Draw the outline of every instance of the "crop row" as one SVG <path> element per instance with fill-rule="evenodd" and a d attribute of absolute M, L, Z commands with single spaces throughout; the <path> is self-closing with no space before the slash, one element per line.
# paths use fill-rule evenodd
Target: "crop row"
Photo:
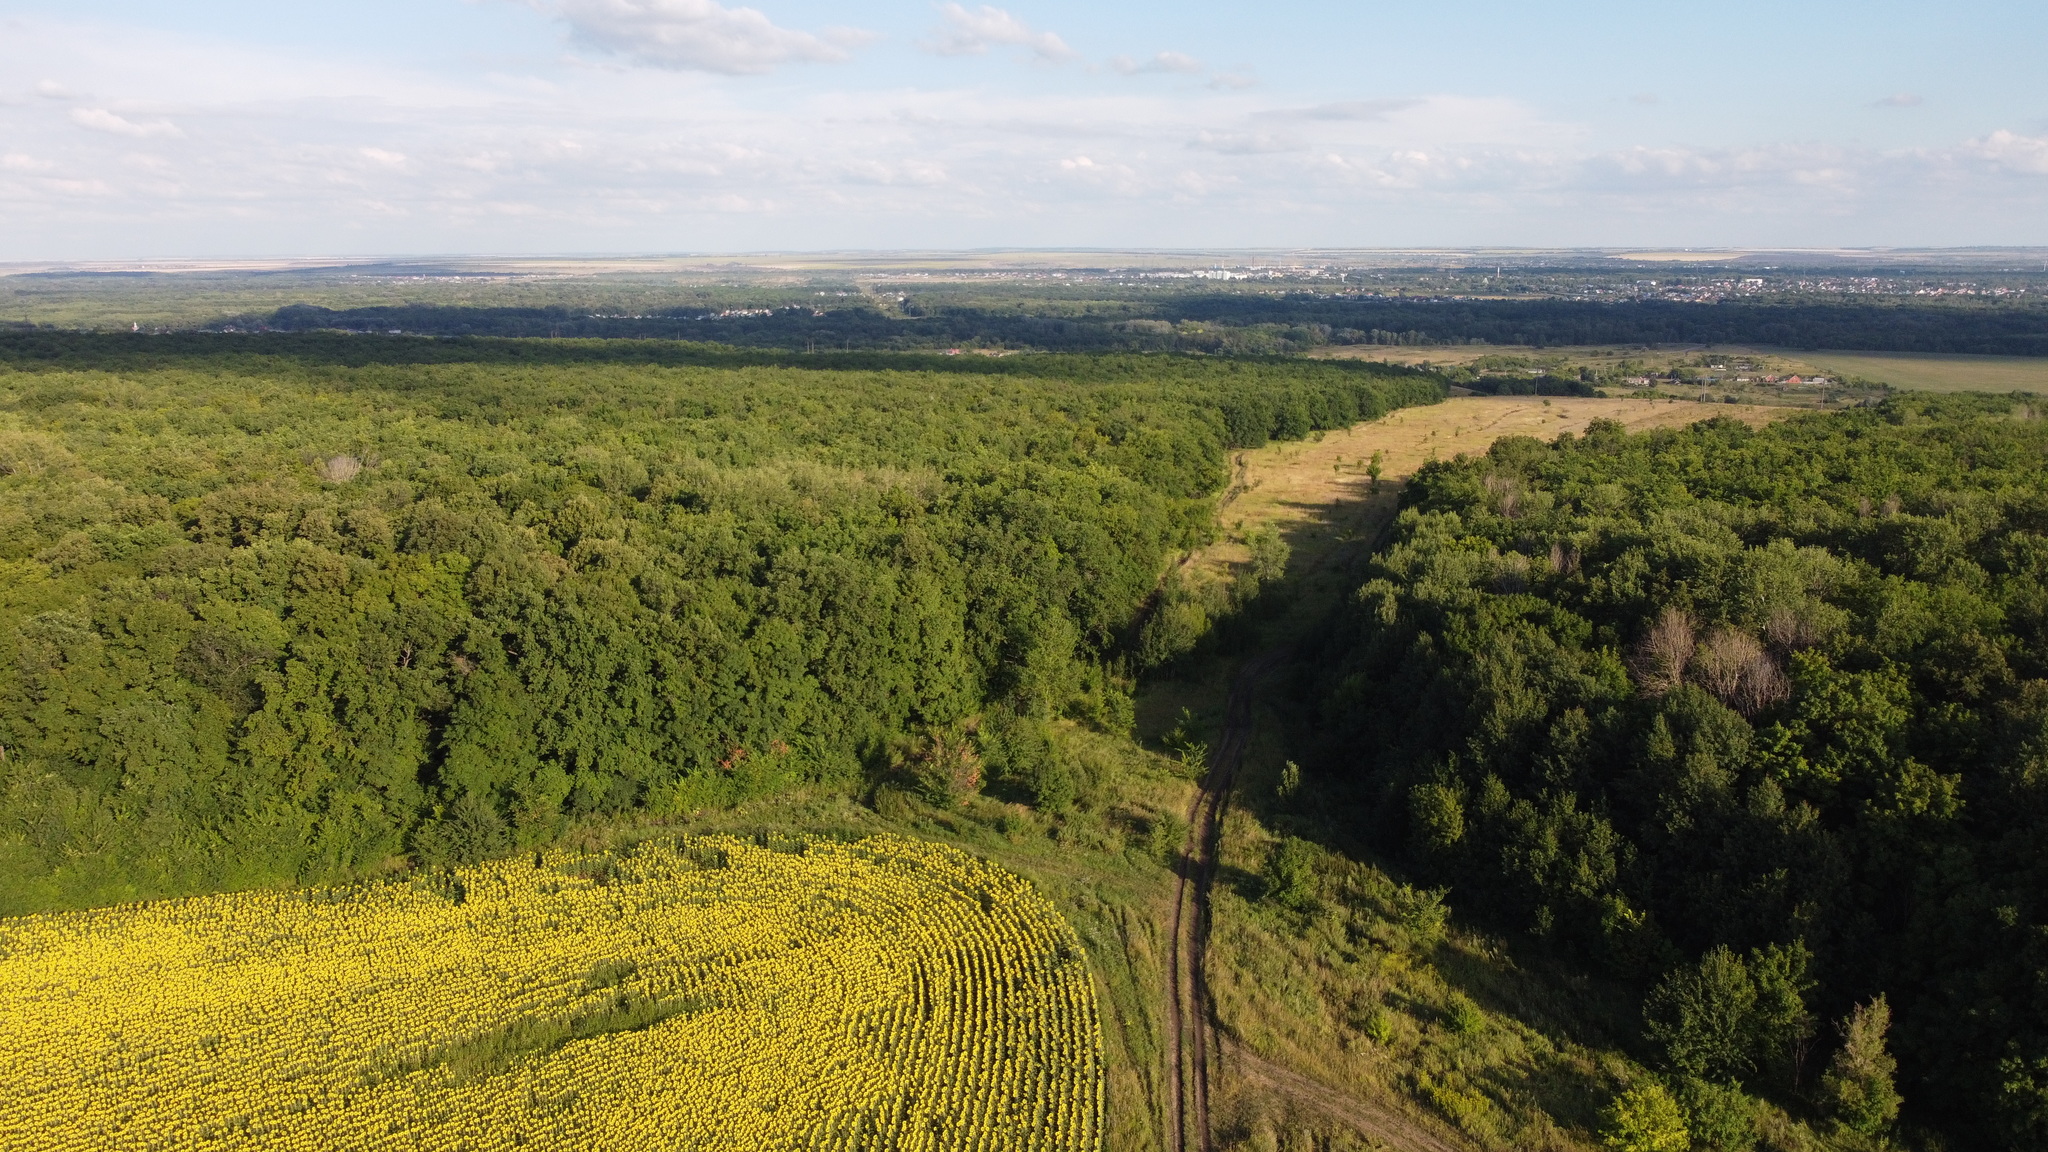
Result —
<path fill-rule="evenodd" d="M 353 1148 L 358 1149 L 1096 1149 L 1101 1141 L 1101 1054 L 1093 986 L 1076 937 L 1048 903 L 1020 879 L 952 848 L 880 837 L 851 844 L 812 842 L 787 852 L 727 838 L 649 845 L 621 858 L 560 854 L 460 870 L 434 879 L 294 893 L 245 893 L 0 921 L 0 1128 L 7 1149 Z"/>

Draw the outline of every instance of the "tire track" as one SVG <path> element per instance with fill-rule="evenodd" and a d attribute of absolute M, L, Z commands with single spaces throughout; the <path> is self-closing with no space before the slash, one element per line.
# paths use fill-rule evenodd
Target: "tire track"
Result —
<path fill-rule="evenodd" d="M 1271 1062 L 1234 1043 L 1228 1051 L 1234 1071 L 1302 1106 L 1341 1123 L 1376 1142 L 1409 1152 L 1471 1152 L 1473 1144 L 1438 1132 L 1415 1117 L 1379 1101 L 1359 1097 Z"/>
<path fill-rule="evenodd" d="M 1172 920 L 1172 949 L 1168 1014 L 1168 1152 L 1213 1152 L 1208 1110 L 1211 1066 L 1216 1054 L 1212 1007 L 1205 979 L 1205 956 L 1210 927 L 1209 891 L 1214 879 L 1228 799 L 1252 732 L 1252 700 L 1260 681 L 1286 654 L 1277 648 L 1247 661 L 1236 673 L 1226 702 L 1224 723 L 1200 790 L 1189 807 L 1187 839 L 1179 861 L 1176 903 Z"/>

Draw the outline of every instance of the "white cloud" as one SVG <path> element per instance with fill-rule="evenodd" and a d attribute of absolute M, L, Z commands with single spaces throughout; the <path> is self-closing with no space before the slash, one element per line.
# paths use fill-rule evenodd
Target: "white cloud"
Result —
<path fill-rule="evenodd" d="M 0 38 L 0 74 L 59 77 L 91 93 L 89 108 L 31 101 L 0 107 L 0 202 L 15 229 L 0 229 L 0 259 L 276 251 L 527 251 L 1098 244 L 1599 243 L 2008 243 L 2048 242 L 2048 126 L 2027 125 L 1917 150 L 1760 142 L 1743 148 L 1631 147 L 1512 99 L 1441 94 L 1393 100 L 1115 83 L 1067 72 L 1071 84 L 928 86 L 755 85 L 686 80 L 655 68 L 531 66 L 546 83 L 507 82 L 496 73 L 431 74 L 386 61 L 352 63 L 191 37 L 142 35 L 96 25 L 37 25 L 18 42 Z M 74 124 L 73 111 L 111 119 Z"/>
<path fill-rule="evenodd" d="M 1226 154 L 1244 155 L 1288 152 L 1304 150 L 1306 144 L 1290 134 L 1263 132 L 1220 132 L 1203 130 L 1189 144 L 1190 148 Z"/>
<path fill-rule="evenodd" d="M 77 95 L 54 81 L 46 79 L 37 83 L 35 89 L 36 95 L 49 99 L 71 99 Z"/>
<path fill-rule="evenodd" d="M 175 137 L 184 135 L 174 124 L 162 119 L 143 122 L 132 121 L 103 108 L 75 108 L 70 114 L 70 120 L 78 126 L 96 131 L 135 137 L 169 136 Z"/>
<path fill-rule="evenodd" d="M 1902 92 L 1889 95 L 1873 102 L 1873 107 L 1899 108 L 1906 108 L 1917 107 L 1923 103 L 1922 97 L 1916 94 L 1907 92 Z"/>
<path fill-rule="evenodd" d="M 1369 122 L 1385 121 L 1391 114 L 1417 107 L 1424 101 L 1413 99 L 1384 99 L 1380 100 L 1334 102 L 1303 108 L 1289 108 L 1277 109 L 1261 114 L 1266 117 L 1307 120 Z"/>
<path fill-rule="evenodd" d="M 1205 69 L 1199 60 L 1185 54 L 1171 51 L 1160 51 L 1148 60 L 1138 61 L 1126 55 L 1114 56 L 1108 63 L 1112 70 L 1127 76 L 1149 73 L 1199 74 Z"/>
<path fill-rule="evenodd" d="M 940 7 L 941 25 L 929 40 L 919 43 L 928 51 L 947 56 L 984 54 L 993 46 L 1013 46 L 1026 48 L 1042 61 L 1061 64 L 1078 56 L 1056 33 L 1036 31 L 1007 11 L 987 4 L 971 11 L 958 3 L 948 2 Z"/>
<path fill-rule="evenodd" d="M 2003 169 L 2021 173 L 2048 175 L 2048 135 L 2033 137 L 2020 135 L 2007 130 L 1998 130 L 1981 140 L 1969 142 L 1964 149 L 1965 153 Z"/>
<path fill-rule="evenodd" d="M 563 0 L 555 11 L 568 22 L 576 41 L 655 67 L 739 75 L 765 73 L 784 63 L 847 60 L 849 48 L 870 38 L 869 34 L 847 28 L 822 35 L 779 27 L 760 11 L 746 7 L 725 8 L 711 0 Z"/>

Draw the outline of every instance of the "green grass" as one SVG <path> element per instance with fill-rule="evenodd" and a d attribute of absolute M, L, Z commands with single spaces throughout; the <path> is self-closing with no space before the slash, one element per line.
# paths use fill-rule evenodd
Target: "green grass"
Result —
<path fill-rule="evenodd" d="M 627 989 L 566 1017 L 524 1017 L 400 1063 L 393 1070 L 402 1073 L 442 1067 L 459 1083 L 501 1071 L 524 1059 L 557 1049 L 572 1042 L 615 1033 L 640 1031 L 676 1017 L 701 1013 L 715 1005 L 699 997 L 650 997 Z M 591 987 L 613 987 L 631 976 L 614 973 L 602 975 L 594 970 L 591 978 L 611 980 Z"/>
<path fill-rule="evenodd" d="M 1954 354 L 1903 354 L 1860 352 L 1811 352 L 1790 354 L 1830 373 L 1878 381 L 1902 390 L 1949 392 L 1963 391 L 2048 393 L 2048 357 L 1987 356 Z"/>

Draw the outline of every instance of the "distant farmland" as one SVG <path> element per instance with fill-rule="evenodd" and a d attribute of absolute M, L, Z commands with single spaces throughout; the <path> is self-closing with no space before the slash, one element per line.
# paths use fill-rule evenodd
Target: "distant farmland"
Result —
<path fill-rule="evenodd" d="M 1793 354 L 1828 372 L 1880 381 L 1898 389 L 1931 391 L 2048 392 L 2048 357 L 1988 356 L 1949 354 L 1899 354 L 1856 352 L 1812 352 Z"/>

